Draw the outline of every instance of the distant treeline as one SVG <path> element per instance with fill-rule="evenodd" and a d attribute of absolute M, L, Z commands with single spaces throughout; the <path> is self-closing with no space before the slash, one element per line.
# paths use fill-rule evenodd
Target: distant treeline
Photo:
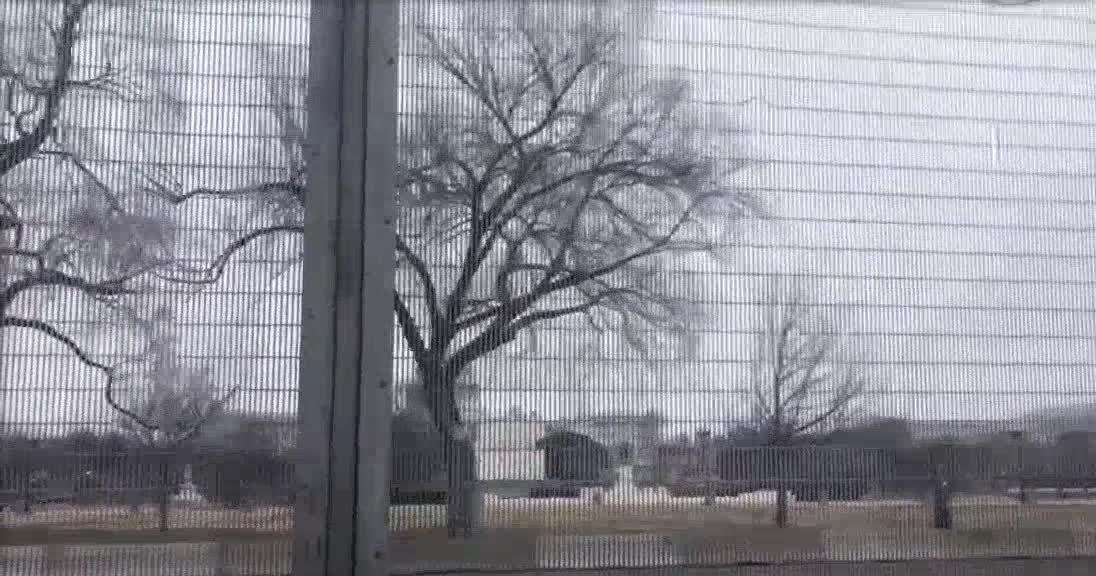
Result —
<path fill-rule="evenodd" d="M 1096 451 L 1091 432 L 1069 432 L 1050 442 L 1035 442 L 1017 435 L 1003 434 L 976 441 L 914 442 L 904 420 L 881 420 L 870 425 L 838 430 L 822 435 L 801 436 L 784 446 L 768 446 L 759 435 L 745 428 L 723 436 L 700 435 L 662 443 L 653 449 L 654 462 L 637 463 L 636 483 L 665 486 L 678 495 L 725 494 L 784 486 L 802 499 L 858 498 L 870 492 L 913 494 L 927 492 L 936 480 L 947 480 L 956 491 L 997 491 L 1024 482 L 1025 487 L 1078 488 L 1096 487 Z M 229 507 L 291 504 L 294 496 L 293 452 L 277 445 L 270 435 L 244 429 L 213 440 L 201 439 L 168 449 L 145 445 L 125 435 L 76 432 L 60 437 L 38 439 L 0 435 L 0 504 L 29 506 L 46 501 L 109 502 L 135 504 L 156 501 L 166 493 L 177 493 L 187 471 L 194 486 L 207 501 Z M 394 503 L 443 500 L 445 482 L 443 448 L 430 422 L 401 411 L 392 419 L 391 494 Z M 586 483 L 618 463 L 606 459 L 606 449 L 586 443 L 545 447 L 550 480 Z M 559 465 L 589 459 L 591 466 Z"/>
<path fill-rule="evenodd" d="M 98 435 L 88 432 L 77 432 L 62 437 L 39 439 L 20 437 L 0 437 L 0 503 L 11 505 L 16 502 L 24 506 L 53 501 L 92 502 L 136 505 L 159 501 L 166 494 L 178 493 L 188 471 L 191 481 L 206 500 L 231 507 L 265 504 L 289 504 L 293 497 L 292 454 L 279 452 L 275 447 L 253 443 L 220 445 L 197 442 L 170 447 L 147 446 L 119 434 Z"/>
<path fill-rule="evenodd" d="M 937 481 L 947 482 L 953 490 L 968 492 L 993 492 L 1023 486 L 1027 488 L 1096 488 L 1096 435 L 1082 431 L 1064 433 L 1052 442 L 1035 442 L 1021 434 L 1003 433 L 979 439 L 943 439 L 917 442 L 912 438 L 907 421 L 890 419 L 822 434 L 802 435 L 783 445 L 772 446 L 750 429 L 741 429 L 723 437 L 688 439 L 660 446 L 651 476 L 653 483 L 696 492 L 700 479 L 714 478 L 719 491 L 731 494 L 749 490 L 783 487 L 810 501 L 825 496 L 852 500 L 871 492 L 895 495 L 918 495 L 928 493 Z"/>

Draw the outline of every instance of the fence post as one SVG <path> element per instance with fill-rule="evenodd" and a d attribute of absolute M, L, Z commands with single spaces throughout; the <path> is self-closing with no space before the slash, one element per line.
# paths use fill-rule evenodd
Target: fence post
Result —
<path fill-rule="evenodd" d="M 232 576 L 237 572 L 232 568 L 230 551 L 228 542 L 218 542 L 214 544 L 213 553 L 210 558 L 212 564 L 211 571 L 215 576 Z"/>
<path fill-rule="evenodd" d="M 386 523 L 390 438 L 394 273 L 394 222 L 396 131 L 396 73 L 398 0 L 312 0 L 308 110 L 308 185 L 305 220 L 301 362 L 298 400 L 300 423 L 299 491 L 295 507 L 294 575 L 386 575 Z"/>
<path fill-rule="evenodd" d="M 932 477 L 933 483 L 933 492 L 932 496 L 933 506 L 933 527 L 939 529 L 950 530 L 952 526 L 951 488 L 947 479 L 939 466 Z"/>
<path fill-rule="evenodd" d="M 60 575 L 64 572 L 65 551 L 65 547 L 63 543 L 51 542 L 45 546 L 43 563 L 44 561 L 45 574 L 48 576 Z"/>

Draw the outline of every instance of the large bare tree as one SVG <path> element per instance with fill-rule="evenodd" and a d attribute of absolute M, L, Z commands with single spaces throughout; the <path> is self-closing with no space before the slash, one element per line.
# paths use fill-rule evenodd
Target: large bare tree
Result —
<path fill-rule="evenodd" d="M 437 82 L 427 99 L 411 102 L 401 123 L 397 264 L 401 280 L 393 297 L 396 322 L 423 383 L 432 419 L 445 440 L 449 480 L 449 528 L 467 527 L 468 491 L 475 478 L 473 447 L 457 402 L 457 382 L 474 362 L 509 344 L 531 327 L 572 317 L 586 322 L 575 329 L 614 330 L 640 351 L 663 345 L 690 328 L 690 308 L 667 280 L 666 260 L 715 250 L 725 232 L 754 207 L 751 197 L 735 188 L 730 179 L 746 162 L 730 157 L 689 101 L 688 83 L 671 77 L 627 67 L 618 60 L 622 36 L 607 27 L 585 25 L 561 33 L 520 25 L 504 33 L 479 27 L 447 36 L 420 30 L 425 62 L 436 74 L 423 74 Z M 169 193 L 179 202 L 198 197 L 266 197 L 279 216 L 239 237 L 213 259 L 210 272 L 194 281 L 215 282 L 235 253 L 264 238 L 302 232 L 299 206 L 305 199 L 305 171 L 292 165 L 281 179 L 230 190 L 202 189 Z M 287 115 L 279 115 L 292 134 L 300 132 Z"/>
<path fill-rule="evenodd" d="M 758 334 L 751 371 L 754 421 L 763 444 L 774 449 L 774 457 L 782 460 L 782 452 L 794 445 L 799 437 L 821 431 L 848 416 L 865 389 L 864 377 L 824 318 L 805 300 L 801 286 L 776 276 L 769 287 L 761 327 Z M 781 527 L 786 526 L 788 511 L 787 486 L 779 480 L 775 523 Z"/>
<path fill-rule="evenodd" d="M 30 23 L 36 15 L 46 19 L 40 30 L 28 26 L 2 37 L 4 44 L 0 59 L 0 196 L 0 330 L 25 329 L 59 343 L 88 366 L 106 373 L 106 399 L 117 407 L 113 384 L 113 368 L 97 360 L 69 331 L 64 322 L 98 318 L 47 318 L 43 299 L 56 298 L 70 304 L 94 304 L 107 311 L 146 289 L 156 270 L 170 263 L 171 227 L 151 211 L 135 208 L 142 203 L 108 186 L 77 151 L 59 135 L 67 103 L 89 92 L 105 100 L 125 97 L 128 89 L 108 56 L 88 56 L 98 51 L 83 46 L 84 26 L 95 3 L 91 0 L 61 0 L 21 3 Z"/>

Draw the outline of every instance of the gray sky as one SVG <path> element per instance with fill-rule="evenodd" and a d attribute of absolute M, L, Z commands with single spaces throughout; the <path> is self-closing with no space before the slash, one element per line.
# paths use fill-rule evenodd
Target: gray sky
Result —
<path fill-rule="evenodd" d="M 875 390 L 870 407 L 874 413 L 931 418 L 983 419 L 1015 415 L 1041 406 L 1094 400 L 1093 338 L 1096 202 L 1092 194 L 1096 173 L 1096 11 L 1091 3 L 1046 2 L 1026 9 L 987 9 L 978 2 L 892 3 L 688 2 L 623 3 L 634 61 L 688 76 L 710 117 L 750 126 L 740 137 L 758 163 L 738 176 L 739 184 L 756 190 L 776 217 L 740 228 L 740 246 L 726 250 L 721 263 L 697 258 L 677 263 L 686 290 L 706 303 L 692 360 L 647 365 L 619 358 L 609 344 L 599 353 L 563 332 L 543 331 L 533 360 L 502 353 L 475 366 L 487 411 L 501 413 L 516 403 L 547 417 L 568 417 L 608 409 L 640 411 L 653 406 L 678 423 L 713 422 L 745 416 L 746 365 L 765 272 L 802 273 L 809 300 L 846 334 L 849 347 L 865 362 Z M 97 144 L 88 155 L 117 183 L 131 177 L 125 161 L 164 162 L 181 187 L 242 185 L 276 173 L 285 165 L 261 76 L 266 69 L 290 79 L 305 73 L 308 25 L 306 3 L 186 3 L 187 14 L 174 14 L 170 3 L 149 18 L 170 36 L 151 48 L 146 40 L 119 43 L 118 66 L 128 64 L 143 85 L 179 99 L 181 106 L 93 101 L 69 104 L 64 122 L 85 129 L 70 132 Z M 220 380 L 245 387 L 238 407 L 257 411 L 292 410 L 296 378 L 297 268 L 271 280 L 278 267 L 253 263 L 234 266 L 223 282 L 208 294 L 179 301 L 183 348 L 211 365 Z M 94 421 L 107 417 L 94 373 L 81 369 L 55 346 L 23 332 L 8 332 L 2 369 L 5 389 L 0 417 L 3 422 Z M 193 226 L 247 224 L 249 204 L 234 212 L 197 205 L 187 217 Z M 407 2 L 403 20 L 453 24 L 455 9 L 435 3 Z M 117 348 L 118 336 L 88 329 L 80 338 L 102 354 Z M 139 35 L 151 25 L 114 17 L 102 19 L 102 29 Z M 268 244 L 246 258 L 282 261 L 298 247 Z M 403 59 L 403 84 L 414 78 L 415 61 Z M 404 89 L 404 107 L 415 107 L 414 94 Z M 166 124 L 184 135 L 163 135 Z"/>

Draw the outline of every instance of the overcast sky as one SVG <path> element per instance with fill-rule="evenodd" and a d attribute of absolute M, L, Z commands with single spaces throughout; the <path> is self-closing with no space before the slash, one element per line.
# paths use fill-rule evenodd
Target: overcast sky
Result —
<path fill-rule="evenodd" d="M 739 228 L 739 247 L 726 250 L 720 262 L 699 258 L 677 263 L 689 294 L 704 302 L 693 359 L 652 365 L 613 360 L 611 346 L 600 353 L 562 332 L 544 331 L 530 360 L 502 353 L 474 367 L 487 411 L 500 414 L 517 404 L 551 419 L 601 411 L 657 409 L 686 428 L 745 417 L 747 367 L 764 273 L 802 274 L 807 297 L 847 338 L 847 345 L 867 366 L 874 393 L 869 400 L 872 413 L 927 418 L 981 419 L 1014 416 L 1040 406 L 1096 401 L 1093 339 L 1096 202 L 1096 14 L 1091 3 L 1046 2 L 1036 7 L 992 10 L 977 2 L 921 3 L 689 2 L 619 3 L 632 42 L 630 57 L 660 73 L 684 73 L 713 118 L 750 126 L 736 136 L 758 162 L 737 177 L 740 184 L 756 191 L 775 217 Z M 128 104 L 87 98 L 66 108 L 64 122 L 86 156 L 119 186 L 132 177 L 131 162 L 164 163 L 161 176 L 176 179 L 180 188 L 236 186 L 278 175 L 287 160 L 278 144 L 265 76 L 277 75 L 300 105 L 299 83 L 307 65 L 307 2 L 189 3 L 185 13 L 166 2 L 152 14 L 101 14 L 83 58 L 101 58 L 106 46 L 154 98 Z M 233 267 L 223 283 L 205 295 L 177 300 L 184 352 L 213 368 L 218 380 L 245 388 L 237 407 L 252 411 L 292 411 L 296 386 L 299 268 L 248 264 Z M 96 422 L 108 419 L 97 374 L 78 367 L 59 347 L 22 332 L 4 336 L 2 422 Z M 403 25 L 457 22 L 456 9 L 422 1 L 405 3 Z M 200 206 L 186 216 L 194 227 L 245 225 L 250 205 L 233 212 Z M 117 349 L 118 333 L 84 328 L 80 339 L 101 354 Z M 288 243 L 264 246 L 246 256 L 286 262 L 299 247 Z M 39 163 L 24 167 L 20 182 L 44 182 L 56 172 Z M 400 65 L 404 85 L 416 79 L 416 62 L 406 57 Z M 402 107 L 416 107 L 415 94 L 403 88 Z M 50 313 L 82 317 L 55 301 Z"/>

